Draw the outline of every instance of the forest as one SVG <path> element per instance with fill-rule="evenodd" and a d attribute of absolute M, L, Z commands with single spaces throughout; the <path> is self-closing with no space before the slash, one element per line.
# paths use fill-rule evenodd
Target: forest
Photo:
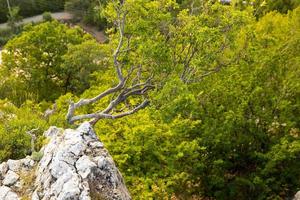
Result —
<path fill-rule="evenodd" d="M 90 121 L 100 139 L 109 151 L 122 174 L 133 199 L 211 200 L 264 200 L 291 199 L 300 189 L 300 0 L 234 0 L 230 1 L 202 0 L 69 0 L 62 1 L 44 0 L 11 0 L 11 13 L 8 8 L 6 0 L 0 0 L 0 23 L 9 21 L 9 28 L 0 29 L 0 41 L 2 52 L 0 66 L 0 163 L 9 159 L 20 159 L 27 155 L 38 154 L 40 148 L 47 142 L 42 133 L 51 126 L 74 128 L 84 121 Z M 103 43 L 98 42 L 93 36 L 81 28 L 79 24 L 88 24 L 104 32 L 108 39 Z M 73 14 L 75 18 L 70 22 L 63 22 L 53 19 L 49 13 L 64 10 Z M 44 13 L 42 22 L 17 25 L 20 19 Z M 34 151 L 32 150 L 31 137 L 28 133 L 32 129 L 36 137 Z"/>

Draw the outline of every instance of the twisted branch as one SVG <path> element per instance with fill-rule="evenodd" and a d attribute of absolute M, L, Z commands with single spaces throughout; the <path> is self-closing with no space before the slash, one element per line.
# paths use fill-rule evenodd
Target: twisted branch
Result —
<path fill-rule="evenodd" d="M 117 23 L 119 34 L 119 42 L 113 54 L 113 62 L 116 72 L 118 80 L 118 84 L 108 89 L 94 97 L 89 99 L 82 99 L 75 103 L 70 101 L 68 112 L 66 116 L 68 123 L 73 124 L 74 122 L 86 119 L 91 119 L 90 123 L 93 124 L 97 123 L 97 121 L 104 118 L 109 119 L 115 119 L 130 115 L 144 108 L 149 104 L 149 100 L 146 99 L 141 103 L 136 106 L 130 110 L 120 113 L 116 114 L 112 114 L 113 109 L 118 105 L 126 101 L 129 97 L 138 95 L 143 96 L 150 90 L 154 88 L 151 82 L 152 77 L 150 77 L 144 82 L 138 82 L 134 84 L 129 87 L 126 84 L 132 75 L 135 69 L 139 69 L 132 66 L 125 77 L 122 70 L 123 65 L 119 59 L 120 54 L 124 52 L 128 52 L 131 50 L 130 46 L 130 42 L 129 38 L 125 49 L 122 49 L 124 42 L 124 33 L 126 17 L 126 11 L 122 11 L 122 9 L 117 9 Z M 109 104 L 104 110 L 93 113 L 78 115 L 76 117 L 75 112 L 77 108 L 87 105 L 92 104 L 99 101 L 105 97 L 112 94 L 119 94 L 111 100 Z"/>

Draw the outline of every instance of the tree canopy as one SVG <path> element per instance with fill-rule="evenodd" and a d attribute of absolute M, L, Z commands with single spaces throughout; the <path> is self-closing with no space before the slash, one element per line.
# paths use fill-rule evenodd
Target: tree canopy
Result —
<path fill-rule="evenodd" d="M 134 199 L 289 199 L 300 189 L 300 120 L 300 9 L 296 1 L 234 1 L 229 5 L 217 1 L 129 0 L 124 1 L 108 1 L 102 4 L 101 16 L 107 23 L 106 33 L 109 39 L 107 43 L 100 44 L 78 27 L 72 27 L 53 21 L 27 26 L 21 33 L 6 44 L 3 50 L 3 62 L 1 66 L 0 100 L 0 161 L 12 158 L 19 158 L 31 153 L 30 138 L 26 131 L 38 128 L 36 145 L 39 149 L 45 141 L 41 133 L 50 125 L 73 127 L 85 120 L 95 121 L 95 131 L 111 153 Z M 75 6 L 82 1 L 70 1 L 68 6 Z M 89 5 L 82 12 L 88 12 Z"/>
<path fill-rule="evenodd" d="M 56 21 L 53 21 L 34 26 L 30 25 L 24 28 L 24 32 L 8 42 L 5 46 L 5 50 L 2 56 L 3 62 L 2 73 L 6 78 L 2 86 L 16 91 L 18 97 L 14 96 L 11 91 L 3 90 L 2 98 L 8 98 L 19 105 L 27 99 L 27 94 L 22 95 L 22 91 L 32 96 L 32 100 L 43 101 L 41 100 L 51 101 L 68 92 L 72 92 L 75 94 L 79 94 L 89 87 L 89 77 L 95 69 L 102 71 L 99 65 L 102 53 L 101 48 L 91 36 L 86 34 L 79 28 L 70 29 L 67 26 Z"/>

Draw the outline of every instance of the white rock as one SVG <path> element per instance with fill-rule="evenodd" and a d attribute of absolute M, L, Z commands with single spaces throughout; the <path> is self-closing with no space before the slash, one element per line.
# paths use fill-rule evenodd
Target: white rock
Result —
<path fill-rule="evenodd" d="M 60 132 L 62 132 L 62 129 L 60 129 L 54 126 L 51 126 L 45 133 L 44 131 L 44 136 L 48 138 L 51 138 L 59 135 Z"/>
<path fill-rule="evenodd" d="M 105 168 L 107 164 L 106 160 L 104 156 L 100 156 L 96 158 L 97 160 L 97 164 L 100 169 L 101 169 Z"/>
<path fill-rule="evenodd" d="M 26 168 L 27 169 L 31 169 L 34 165 L 35 164 L 34 160 L 33 160 L 29 157 L 25 157 L 27 158 L 21 159 L 22 167 Z"/>
<path fill-rule="evenodd" d="M 70 172 L 66 173 L 63 174 L 63 175 L 58 178 L 52 186 L 52 189 L 49 194 L 52 195 L 58 196 L 61 192 L 63 192 L 64 187 L 65 183 L 66 183 L 71 179 L 73 179 L 71 178 L 77 174 Z"/>
<path fill-rule="evenodd" d="M 22 165 L 22 164 L 21 160 L 8 160 L 7 162 L 9 170 L 16 172 L 20 170 Z"/>
<path fill-rule="evenodd" d="M 83 134 L 88 136 L 93 139 L 99 140 L 95 132 L 94 132 L 93 128 L 89 122 L 85 122 L 81 124 L 77 129 L 77 131 L 83 133 Z"/>
<path fill-rule="evenodd" d="M 74 130 L 70 129 L 64 130 L 52 127 L 43 134 L 50 139 L 48 144 L 42 148 L 43 157 L 38 164 L 35 173 L 36 177 L 34 187 L 31 196 L 31 200 L 66 200 L 70 199 L 85 200 L 91 200 L 90 193 L 90 184 L 93 184 L 93 192 L 101 195 L 104 199 L 113 200 L 130 200 L 131 198 L 120 173 L 116 167 L 111 157 L 105 149 L 102 143 L 99 141 L 90 124 L 87 122 L 81 125 L 78 129 Z M 18 175 L 19 171 L 34 169 L 35 164 L 33 160 L 28 157 L 19 161 L 9 160 L 6 167 L 5 162 L 0 167 L 0 172 L 2 169 L 4 176 L 4 185 L 16 187 L 22 181 Z M 1 199 L 1 195 L 11 193 L 9 200 L 16 200 L 19 198 L 7 187 L 3 187 L 0 195 L 0 200 L 8 200 L 4 195 Z"/>
<path fill-rule="evenodd" d="M 21 199 L 17 196 L 17 194 L 12 191 L 9 187 L 3 186 L 1 187 L 0 188 L 0 200 L 17 200 Z"/>
<path fill-rule="evenodd" d="M 10 188 L 5 186 L 1 186 L 0 189 L 0 199 L 3 200 L 4 200 L 6 195 L 7 195 L 10 190 L 11 192 L 11 189 Z"/>
<path fill-rule="evenodd" d="M 103 143 L 98 141 L 94 141 L 94 142 L 89 143 L 92 148 L 103 148 L 104 147 Z"/>
<path fill-rule="evenodd" d="M 78 172 L 81 176 L 83 179 L 87 178 L 90 173 L 91 173 L 91 169 L 97 167 L 97 165 L 93 162 L 92 162 L 88 156 L 85 155 L 78 159 L 78 161 L 76 163 L 76 168 Z"/>
<path fill-rule="evenodd" d="M 63 185 L 63 187 L 62 191 L 59 195 L 57 199 L 59 200 L 74 199 L 78 199 L 80 195 L 80 181 L 79 177 L 75 175 L 76 176 L 72 176 L 72 178 Z"/>
<path fill-rule="evenodd" d="M 40 200 L 38 195 L 36 190 L 32 195 L 32 200 Z"/>
<path fill-rule="evenodd" d="M 7 186 L 11 186 L 15 184 L 19 179 L 19 175 L 14 172 L 10 170 L 9 170 L 5 176 L 3 181 L 3 185 Z"/>

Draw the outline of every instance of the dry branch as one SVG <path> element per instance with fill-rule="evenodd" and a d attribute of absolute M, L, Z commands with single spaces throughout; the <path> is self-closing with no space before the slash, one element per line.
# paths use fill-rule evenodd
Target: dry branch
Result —
<path fill-rule="evenodd" d="M 130 86 L 127 86 L 127 82 L 131 77 L 133 73 L 136 69 L 140 70 L 141 66 L 137 67 L 132 66 L 128 71 L 125 77 L 122 70 L 123 63 L 119 59 L 121 53 L 127 52 L 131 51 L 130 44 L 130 38 L 128 38 L 127 42 L 124 46 L 124 35 L 126 16 L 127 12 L 117 7 L 117 18 L 116 25 L 118 26 L 119 36 L 119 41 L 117 46 L 113 54 L 113 62 L 116 72 L 118 80 L 118 84 L 115 86 L 108 89 L 96 96 L 92 98 L 88 99 L 82 99 L 75 103 L 70 101 L 68 112 L 66 116 L 68 123 L 72 124 L 77 121 L 89 119 L 91 124 L 95 124 L 99 120 L 104 118 L 109 119 L 113 119 L 120 118 L 125 116 L 130 115 L 146 107 L 150 102 L 146 99 L 141 103 L 128 110 L 121 113 L 112 114 L 113 109 L 117 106 L 126 101 L 129 97 L 134 96 L 143 96 L 150 90 L 154 88 L 151 82 L 152 77 L 148 78 L 145 82 L 140 82 L 140 72 L 139 70 L 136 77 L 131 80 L 138 80 L 138 82 L 134 83 Z M 87 105 L 92 104 L 101 100 L 111 94 L 116 97 L 112 99 L 107 107 L 103 110 L 92 113 L 84 114 L 75 116 L 75 111 L 80 107 Z M 123 4 L 119 5 L 123 7 Z"/>

